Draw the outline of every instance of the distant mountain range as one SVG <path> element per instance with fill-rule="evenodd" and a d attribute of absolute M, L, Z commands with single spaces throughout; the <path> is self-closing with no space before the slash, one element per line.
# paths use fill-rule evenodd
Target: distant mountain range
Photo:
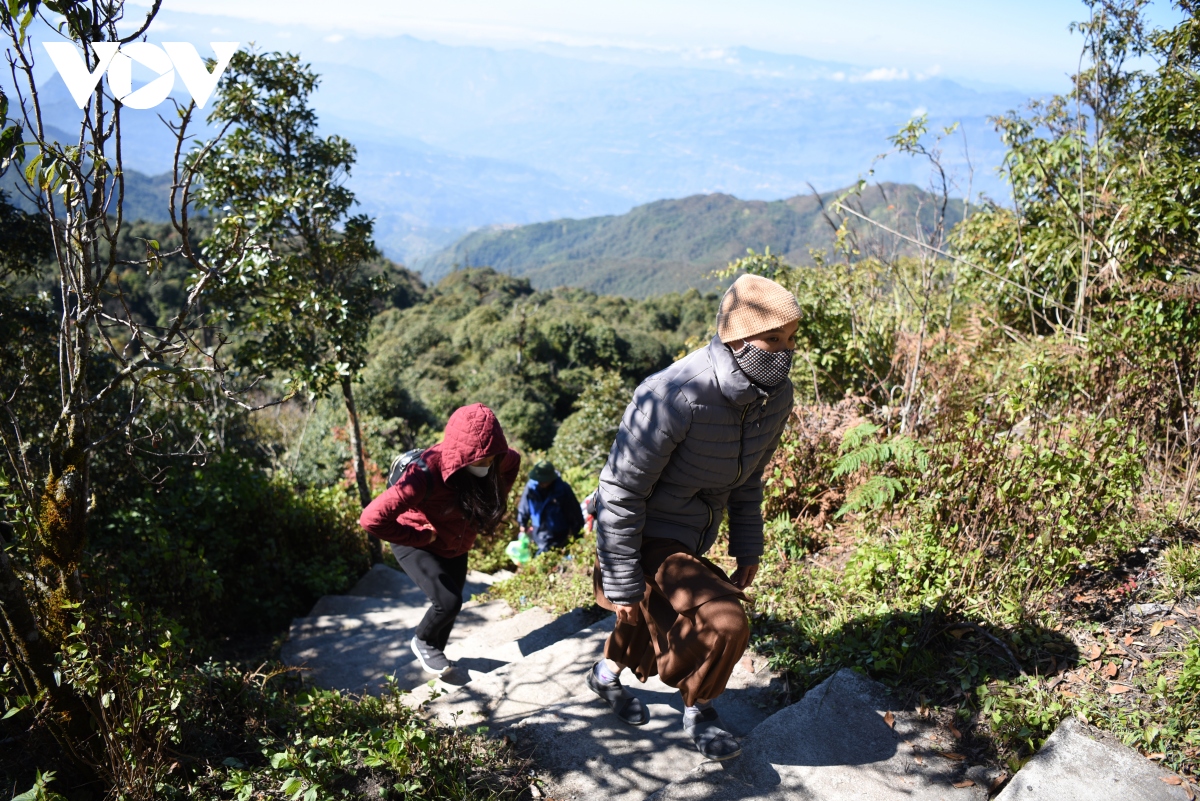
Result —
<path fill-rule="evenodd" d="M 412 265 L 481 226 L 616 214 L 659 198 L 715 193 L 767 200 L 804 193 L 809 183 L 823 190 L 848 184 L 871 169 L 876 156 L 889 148 L 887 137 L 913 116 L 928 112 L 931 130 L 960 121 L 975 173 L 970 182 L 960 133 L 944 145 L 945 162 L 958 173 L 960 197 L 970 188 L 1005 197 L 994 171 L 1004 150 L 987 118 L 1023 104 L 1024 92 L 967 87 L 943 77 L 914 75 L 882 65 L 841 64 L 738 47 L 700 52 L 546 45 L 512 49 L 446 45 L 405 36 L 375 37 L 335 34 L 278 21 L 267 23 L 164 10 L 147 39 L 195 42 L 204 55 L 210 40 L 234 40 L 301 54 L 323 78 L 314 102 L 324 131 L 345 136 L 358 146 L 359 158 L 349 180 L 365 212 L 377 218 L 377 239 L 390 257 Z M 157 115 L 158 110 L 125 112 L 123 131 L 126 168 L 157 176 L 170 168 L 170 140 Z M 46 121 L 71 133 L 78 111 L 44 58 L 40 64 Z M 928 165 L 894 155 L 875 165 L 875 179 L 925 185 Z"/>
<path fill-rule="evenodd" d="M 171 173 L 149 176 L 133 170 L 125 170 L 124 217 L 127 221 L 143 220 L 158 222 L 169 221 L 168 207 L 172 181 Z M 20 191 L 18 182 L 22 180 L 16 170 L 10 168 L 0 179 L 0 189 L 5 192 L 10 202 L 18 207 L 31 212 L 36 210 L 36 206 L 24 198 Z"/>
<path fill-rule="evenodd" d="M 833 250 L 834 231 L 822 208 L 840 194 L 835 192 L 818 196 L 809 194 L 771 202 L 742 200 L 726 194 L 695 195 L 676 200 L 663 200 L 636 207 L 624 215 L 561 220 L 520 226 L 495 226 L 471 233 L 444 250 L 416 265 L 426 282 L 434 282 L 458 267 L 483 266 L 530 279 L 535 287 L 578 286 L 604 293 L 642 297 L 689 288 L 709 289 L 719 284 L 711 274 L 752 249 L 761 252 L 767 248 L 795 264 L 811 263 L 810 249 Z M 930 230 L 934 222 L 936 199 L 914 185 L 885 184 L 872 186 L 850 202 L 869 217 L 901 231 Z M 862 239 L 883 248 L 910 252 L 907 245 L 863 222 L 852 228 Z M 962 200 L 951 200 L 947 210 L 947 226 L 957 223 L 964 213 Z"/>

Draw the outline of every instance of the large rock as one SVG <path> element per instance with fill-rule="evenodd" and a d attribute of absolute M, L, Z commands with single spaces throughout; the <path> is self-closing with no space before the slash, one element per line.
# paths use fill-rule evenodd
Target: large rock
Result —
<path fill-rule="evenodd" d="M 738 799 L 837 801 L 860 799 L 871 801 L 939 801 L 946 799 L 982 801 L 988 792 L 977 784 L 956 788 L 954 782 L 965 783 L 965 763 L 940 756 L 935 749 L 947 741 L 934 725 L 914 713 L 899 710 L 883 686 L 852 671 L 844 669 L 807 693 L 799 702 L 773 715 L 743 740 L 744 756 L 721 764 L 707 763 L 652 797 L 657 801 L 731 801 Z"/>
<path fill-rule="evenodd" d="M 1189 794 L 1180 786 L 1173 786 L 1163 781 L 1173 775 L 1122 744 L 1109 734 L 1070 718 L 1063 722 L 1033 758 L 1019 770 L 995 801 L 1099 801 L 1106 799 L 1125 801 L 1166 801 L 1170 799 L 1186 800 Z"/>

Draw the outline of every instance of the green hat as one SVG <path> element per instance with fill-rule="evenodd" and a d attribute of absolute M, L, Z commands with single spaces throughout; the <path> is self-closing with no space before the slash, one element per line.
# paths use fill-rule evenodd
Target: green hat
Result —
<path fill-rule="evenodd" d="M 557 478 L 557 473 L 553 465 L 550 461 L 545 460 L 537 462 L 531 470 L 529 475 L 530 479 L 540 483 L 548 482 Z"/>

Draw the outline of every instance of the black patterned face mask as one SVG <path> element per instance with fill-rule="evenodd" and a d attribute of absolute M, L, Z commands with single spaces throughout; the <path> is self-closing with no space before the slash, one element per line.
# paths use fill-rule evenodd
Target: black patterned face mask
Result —
<path fill-rule="evenodd" d="M 788 378 L 792 363 L 794 350 L 784 350 L 772 352 L 763 350 L 749 343 L 745 343 L 742 348 L 734 352 L 735 359 L 742 370 L 754 383 L 766 388 L 773 388 Z"/>

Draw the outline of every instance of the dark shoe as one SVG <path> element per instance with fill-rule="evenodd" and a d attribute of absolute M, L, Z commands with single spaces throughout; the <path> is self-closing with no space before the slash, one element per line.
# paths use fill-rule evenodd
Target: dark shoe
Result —
<path fill-rule="evenodd" d="M 629 725 L 640 726 L 648 722 L 649 718 L 648 710 L 637 697 L 631 694 L 620 682 L 619 677 L 614 679 L 611 683 L 602 683 L 596 676 L 595 666 L 588 671 L 586 679 L 587 686 L 609 705 L 621 720 Z"/>
<path fill-rule="evenodd" d="M 414 636 L 411 643 L 411 647 L 421 665 L 426 672 L 440 676 L 452 667 L 452 664 L 441 650 L 430 644 Z"/>
<path fill-rule="evenodd" d="M 683 720 L 684 730 L 693 740 L 701 754 L 709 760 L 720 761 L 739 756 L 742 752 L 741 746 L 731 734 L 720 727 L 719 717 L 715 709 L 710 706 L 693 715 L 685 714 Z"/>

